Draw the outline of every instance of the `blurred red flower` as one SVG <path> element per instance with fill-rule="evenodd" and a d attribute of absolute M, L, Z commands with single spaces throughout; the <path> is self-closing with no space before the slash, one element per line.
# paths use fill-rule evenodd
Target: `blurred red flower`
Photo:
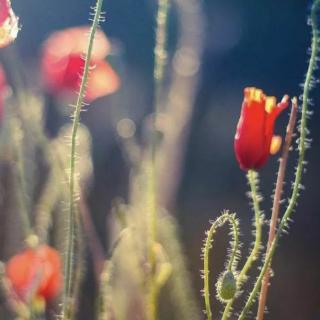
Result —
<path fill-rule="evenodd" d="M 14 13 L 11 7 L 11 3 L 10 0 L 0 0 L 0 48 L 4 47 L 8 45 L 13 42 L 16 38 L 19 30 L 18 23 L 18 19 Z"/>
<path fill-rule="evenodd" d="M 9 15 L 10 9 L 10 4 L 9 0 L 0 0 L 0 24 L 1 24 L 6 20 Z"/>
<path fill-rule="evenodd" d="M 75 93 L 79 90 L 84 64 L 83 55 L 87 47 L 87 37 L 85 36 L 89 31 L 89 27 L 75 27 L 56 32 L 51 35 L 44 44 L 42 55 L 42 75 L 49 92 L 57 95 Z M 120 82 L 119 77 L 109 64 L 104 60 L 110 50 L 110 44 L 103 32 L 100 29 L 97 33 L 90 62 L 91 68 L 88 81 L 86 95 L 86 101 L 90 102 L 99 97 L 113 93 L 119 88 Z"/>
<path fill-rule="evenodd" d="M 11 258 L 6 265 L 6 274 L 11 283 L 14 290 L 20 299 L 27 301 L 31 298 L 36 297 L 41 297 L 46 301 L 53 300 L 60 292 L 62 285 L 62 276 L 60 255 L 55 249 L 47 245 L 42 245 L 35 249 L 26 249 Z"/>
<path fill-rule="evenodd" d="M 289 96 L 285 95 L 280 103 L 276 104 L 276 98 L 271 96 L 266 96 L 262 90 L 252 87 L 244 89 L 244 100 L 242 106 L 240 118 L 238 123 L 235 137 L 234 146 L 236 157 L 241 169 L 245 170 L 261 168 L 267 161 L 270 154 L 274 154 L 281 148 L 281 137 L 273 135 L 274 129 L 274 124 L 276 119 L 283 110 L 288 107 Z"/>

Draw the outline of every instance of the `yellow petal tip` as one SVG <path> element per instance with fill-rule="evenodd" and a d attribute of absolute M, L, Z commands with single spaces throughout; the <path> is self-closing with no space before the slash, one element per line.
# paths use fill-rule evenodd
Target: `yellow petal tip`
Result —
<path fill-rule="evenodd" d="M 282 138 L 279 136 L 273 136 L 271 141 L 270 150 L 270 154 L 273 155 L 275 154 L 280 150 L 282 142 Z"/>

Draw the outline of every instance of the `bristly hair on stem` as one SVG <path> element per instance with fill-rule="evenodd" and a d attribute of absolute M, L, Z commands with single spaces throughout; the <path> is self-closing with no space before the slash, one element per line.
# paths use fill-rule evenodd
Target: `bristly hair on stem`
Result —
<path fill-rule="evenodd" d="M 63 298 L 63 304 L 62 319 L 66 320 L 71 318 L 72 302 L 73 272 L 74 243 L 75 223 L 75 216 L 77 208 L 76 201 L 76 187 L 77 183 L 76 178 L 76 155 L 77 133 L 80 122 L 80 115 L 84 102 L 85 93 L 90 69 L 90 61 L 94 42 L 95 34 L 99 24 L 103 0 L 96 0 L 96 5 L 94 9 L 94 15 L 89 36 L 88 45 L 85 55 L 84 61 L 85 60 L 83 72 L 81 79 L 81 83 L 73 115 L 73 124 L 71 138 L 70 163 L 69 188 L 69 212 L 67 232 L 67 247 L 65 261 L 65 282 Z"/>
<path fill-rule="evenodd" d="M 148 261 L 151 269 L 153 271 L 156 261 L 154 246 L 157 240 L 157 213 L 158 209 L 157 190 L 157 167 L 156 162 L 157 140 L 157 120 L 160 102 L 160 94 L 165 68 L 167 61 L 167 25 L 170 0 L 159 0 L 156 18 L 156 28 L 154 56 L 154 78 L 155 88 L 154 111 L 152 122 L 153 131 L 150 149 L 150 163 L 151 165 L 148 171 L 149 184 L 148 191 L 150 208 L 149 209 L 149 227 Z M 149 278 L 148 311 L 149 320 L 155 320 L 157 316 L 157 305 L 158 295 L 154 276 L 151 271 Z"/>
<path fill-rule="evenodd" d="M 261 195 L 259 193 L 259 178 L 258 173 L 252 170 L 248 170 L 247 177 L 250 188 L 250 192 L 249 195 L 251 199 L 254 213 L 254 221 L 253 219 L 255 241 L 252 249 L 244 265 L 239 273 L 237 277 L 237 285 L 238 291 L 247 279 L 247 275 L 253 264 L 257 260 L 261 247 L 262 228 L 263 220 L 263 216 L 262 212 L 260 208 Z M 222 316 L 222 320 L 227 320 L 231 316 L 231 312 L 233 304 L 237 296 L 236 296 L 227 303 Z"/>
<path fill-rule="evenodd" d="M 286 168 L 290 149 L 294 131 L 296 125 L 296 121 L 298 109 L 298 103 L 297 98 L 292 98 L 292 106 L 285 139 L 285 142 L 280 160 L 275 191 L 273 201 L 272 213 L 267 247 L 267 252 L 269 251 L 275 236 L 279 213 L 280 209 L 281 199 L 285 177 Z M 259 299 L 259 303 L 257 316 L 257 320 L 263 320 L 265 309 L 267 295 L 269 283 L 270 273 L 270 266 L 269 269 L 265 275 L 263 280 Z"/>
<path fill-rule="evenodd" d="M 280 236 L 286 228 L 298 199 L 301 186 L 301 180 L 305 165 L 305 152 L 308 145 L 307 136 L 308 131 L 307 127 L 308 109 L 310 102 L 310 92 L 313 87 L 313 82 L 314 72 L 317 66 L 317 59 L 319 51 L 319 27 L 317 17 L 318 11 L 320 8 L 320 0 L 315 0 L 312 5 L 310 21 L 312 30 L 311 53 L 306 76 L 303 86 L 302 104 L 300 126 L 300 137 L 298 141 L 298 161 L 292 193 L 287 207 L 279 225 L 278 230 L 266 256 L 259 275 L 244 307 L 238 319 L 240 320 L 244 320 L 247 314 L 251 308 L 261 287 L 262 281 L 269 267 L 275 252 L 276 246 L 279 240 Z"/>
<path fill-rule="evenodd" d="M 202 250 L 203 255 L 204 267 L 203 272 L 204 288 L 203 290 L 205 303 L 206 313 L 207 320 L 212 320 L 212 313 L 210 299 L 210 292 L 209 269 L 209 254 L 212 247 L 213 237 L 216 232 L 216 230 L 227 222 L 230 224 L 232 240 L 230 244 L 231 248 L 229 255 L 228 261 L 226 267 L 227 271 L 235 271 L 240 254 L 239 249 L 240 246 L 239 241 L 239 224 L 235 214 L 231 214 L 227 211 L 225 211 L 214 221 L 213 221 L 209 230 L 206 234 L 206 238 L 204 242 L 204 246 Z"/>

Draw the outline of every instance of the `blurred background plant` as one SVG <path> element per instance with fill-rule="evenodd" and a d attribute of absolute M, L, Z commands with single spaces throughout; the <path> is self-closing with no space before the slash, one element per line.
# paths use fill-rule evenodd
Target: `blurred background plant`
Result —
<path fill-rule="evenodd" d="M 98 30 L 89 65 L 90 71 L 84 109 L 77 137 L 76 179 L 79 183 L 75 200 L 77 213 L 75 217 L 72 299 L 71 303 L 75 319 L 203 319 L 199 271 L 202 267 L 200 257 L 201 243 L 209 220 L 214 220 L 224 207 L 239 213 L 243 247 L 250 247 L 251 216 L 245 196 L 246 186 L 233 154 L 233 139 L 240 109 L 243 87 L 254 84 L 280 97 L 285 92 L 292 96 L 300 92 L 299 85 L 303 80 L 306 53 L 310 40 L 310 31 L 306 25 L 308 13 L 307 1 L 236 2 L 178 0 L 168 3 L 153 1 L 145 1 L 138 4 L 128 1 L 105 3 L 107 21 L 100 25 L 110 37 Z M 26 3 L 14 0 L 12 6 L 19 16 L 22 27 L 17 41 L 0 52 L 3 70 L 0 75 L 2 105 L 1 130 L 1 226 L 0 257 L 5 262 L 15 255 L 23 255 L 31 250 L 36 256 L 29 258 L 33 265 L 41 264 L 45 277 L 30 268 L 31 286 L 22 288 L 37 297 L 47 297 L 33 289 L 49 278 L 47 269 L 62 269 L 41 254 L 44 243 L 49 243 L 61 253 L 61 265 L 65 263 L 67 236 L 69 192 L 68 178 L 71 126 L 69 105 L 75 103 L 84 65 L 82 54 L 86 51 L 88 26 L 74 27 L 87 21 L 89 1 L 79 4 L 75 1 L 42 3 L 33 0 Z M 313 130 L 314 148 L 308 152 L 310 161 L 305 181 L 308 188 L 302 200 L 289 236 L 283 238 L 273 265 L 276 271 L 276 279 L 272 282 L 268 303 L 272 319 L 317 319 L 319 315 L 320 284 L 317 224 L 319 220 L 315 199 L 319 156 L 318 129 L 314 116 L 309 126 Z M 60 313 L 59 298 L 51 299 L 16 299 L 14 280 L 8 282 L 4 276 L 2 286 L 1 319 L 12 319 L 14 313 L 23 318 L 53 318 Z M 210 275 L 210 292 L 219 277 L 220 296 L 228 297 L 229 292 L 220 288 L 227 280 L 232 293 L 232 277 L 228 273 L 218 277 L 223 268 L 228 240 L 227 230 L 223 229 L 220 239 L 215 240 L 213 269 Z M 262 194 L 271 194 L 276 161 L 271 159 L 261 172 Z M 156 215 L 155 232 L 150 234 L 151 211 Z M 242 294 L 233 307 L 239 312 L 246 296 Z M 286 119 L 282 115 L 277 126 L 283 136 Z M 155 148 L 156 167 L 148 150 L 150 145 Z M 293 174 L 295 156 L 291 156 L 288 173 Z M 213 318 L 222 317 L 218 308 L 213 308 Z M 63 284 L 58 275 L 52 283 L 58 287 Z M 218 302 L 211 293 L 211 304 L 217 306 Z M 285 195 L 290 196 L 290 184 L 285 188 Z M 251 271 L 251 279 L 255 279 L 257 269 Z M 21 282 L 30 285 L 27 275 Z M 248 281 L 248 290 L 254 281 Z"/>

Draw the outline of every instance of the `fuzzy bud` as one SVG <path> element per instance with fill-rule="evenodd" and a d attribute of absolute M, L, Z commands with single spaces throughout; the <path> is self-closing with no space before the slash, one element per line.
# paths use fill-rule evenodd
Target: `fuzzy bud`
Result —
<path fill-rule="evenodd" d="M 236 278 L 232 271 L 225 271 L 220 277 L 217 283 L 217 297 L 222 301 L 226 301 L 230 300 L 235 296 L 237 289 L 237 283 Z"/>

